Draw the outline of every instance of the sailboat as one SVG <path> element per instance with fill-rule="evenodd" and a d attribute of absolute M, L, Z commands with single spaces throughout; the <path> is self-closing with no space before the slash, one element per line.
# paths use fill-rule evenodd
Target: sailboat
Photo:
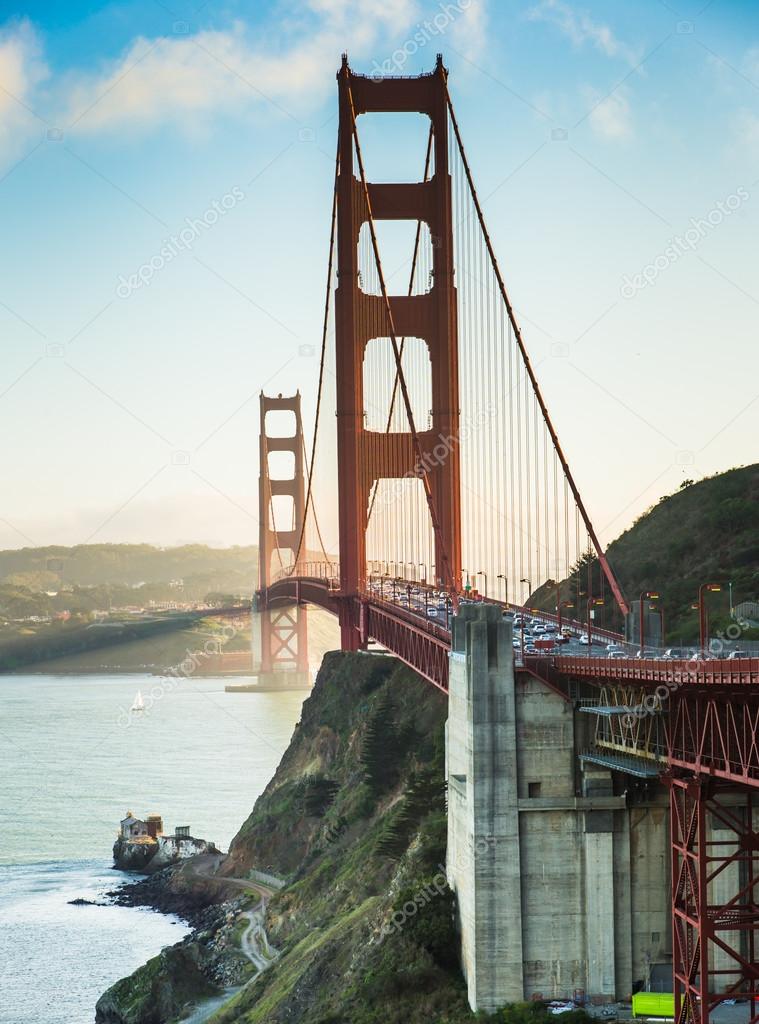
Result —
<path fill-rule="evenodd" d="M 141 691 L 138 690 L 130 710 L 133 712 L 140 712 L 145 710 L 145 705 L 144 700 L 142 696 Z"/>

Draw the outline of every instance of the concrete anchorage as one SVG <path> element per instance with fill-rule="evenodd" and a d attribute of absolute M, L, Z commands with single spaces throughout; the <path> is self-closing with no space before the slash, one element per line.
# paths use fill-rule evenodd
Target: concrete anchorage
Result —
<path fill-rule="evenodd" d="M 667 797 L 662 787 L 633 782 L 592 764 L 582 769 L 578 754 L 588 743 L 589 716 L 578 713 L 579 701 L 568 700 L 528 674 L 515 674 L 511 626 L 492 605 L 464 605 L 454 620 L 449 683 L 449 715 L 446 731 L 448 798 L 448 882 L 456 895 L 463 967 L 471 1009 L 492 1012 L 509 1002 L 535 998 L 586 998 L 599 1002 L 628 997 L 635 988 L 646 986 L 654 974 L 671 977 L 671 957 Z"/>

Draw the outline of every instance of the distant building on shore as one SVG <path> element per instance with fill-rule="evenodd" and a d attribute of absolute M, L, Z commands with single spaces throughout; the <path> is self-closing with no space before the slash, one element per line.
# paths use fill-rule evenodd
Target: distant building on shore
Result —
<path fill-rule="evenodd" d="M 154 840 L 163 834 L 163 823 L 161 814 L 150 814 L 144 821 L 135 817 L 130 809 L 125 818 L 120 821 L 120 835 L 123 840 L 131 840 L 143 838 L 150 838 Z"/>
<path fill-rule="evenodd" d="M 192 837 L 190 825 L 177 825 L 173 834 L 164 835 L 162 816 L 158 814 L 150 814 L 145 821 L 138 818 L 129 810 L 121 821 L 113 851 L 115 866 L 123 870 L 144 871 L 148 873 L 193 856 L 205 853 L 220 853 L 212 842 Z"/>

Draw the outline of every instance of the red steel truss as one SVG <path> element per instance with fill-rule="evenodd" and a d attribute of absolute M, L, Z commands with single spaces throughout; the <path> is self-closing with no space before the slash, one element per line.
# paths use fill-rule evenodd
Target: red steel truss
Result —
<path fill-rule="evenodd" d="M 267 608 L 299 601 L 314 603 L 337 615 L 355 631 L 361 646 L 365 647 L 372 640 L 380 644 L 440 690 L 447 693 L 448 679 L 448 654 L 450 650 L 450 633 L 437 623 L 427 622 L 380 598 L 358 597 L 347 601 L 339 594 L 337 579 L 284 577 L 271 585 L 264 595 Z"/>
<path fill-rule="evenodd" d="M 735 689 L 712 692 L 697 688 L 682 687 L 673 694 L 666 722 L 668 734 L 668 761 L 673 766 L 737 783 L 759 786 L 759 694 L 756 689 L 737 684 Z"/>
<path fill-rule="evenodd" d="M 759 877 L 759 834 L 754 827 L 753 788 L 691 775 L 683 777 L 673 774 L 666 778 L 670 788 L 673 948 L 673 964 L 676 1024 L 708 1024 L 713 1008 L 730 995 L 749 1000 L 751 1024 L 759 1020 L 759 966 L 756 961 L 755 935 L 759 922 L 759 906 L 755 890 Z"/>

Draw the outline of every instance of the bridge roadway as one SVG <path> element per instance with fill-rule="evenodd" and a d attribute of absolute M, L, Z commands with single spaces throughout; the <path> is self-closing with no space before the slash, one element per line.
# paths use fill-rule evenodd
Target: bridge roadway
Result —
<path fill-rule="evenodd" d="M 649 658 L 595 656 L 591 647 L 584 651 L 573 642 L 571 652 L 558 654 L 525 654 L 522 661 L 521 647 L 515 647 L 516 664 L 556 689 L 570 679 L 603 685 L 613 683 L 652 689 L 663 686 L 671 691 L 684 686 L 709 689 L 759 687 L 759 658 L 700 660 L 665 660 Z M 451 643 L 448 608 L 432 617 L 417 605 L 401 603 L 399 596 L 412 590 L 438 593 L 434 588 L 400 579 L 385 580 L 381 589 L 372 586 L 371 576 L 367 592 L 350 599 L 350 614 L 364 644 L 373 640 L 390 651 L 438 688 L 447 693 L 448 659 Z M 272 607 L 295 602 L 315 604 L 338 616 L 341 602 L 338 577 L 323 570 L 333 567 L 314 565 L 324 573 L 298 576 L 282 573 L 262 596 L 264 603 Z M 620 634 L 592 626 L 591 631 L 594 642 L 614 644 L 624 649 L 624 640 Z M 586 624 L 564 618 L 562 622 L 576 633 L 585 634 Z M 524 607 L 493 601 L 518 615 L 525 611 Z M 538 616 L 547 622 L 557 623 L 556 615 L 541 611 Z"/>
<path fill-rule="evenodd" d="M 654 711 L 662 720 L 668 768 L 685 770 L 732 782 L 759 786 L 759 658 L 676 661 L 645 658 L 596 656 L 590 648 L 584 653 L 524 655 L 515 648 L 515 668 L 530 674 L 567 701 L 579 686 L 594 687 L 599 694 L 616 686 L 632 693 L 647 692 L 658 700 Z M 348 614 L 364 645 L 374 640 L 443 692 L 447 694 L 451 635 L 444 619 L 431 618 L 417 608 L 404 606 L 377 589 L 346 599 L 340 598 L 338 578 L 333 574 L 297 576 L 284 573 L 260 597 L 261 603 L 273 607 L 296 603 L 313 603 L 337 615 Z M 601 640 L 619 635 L 593 630 Z M 395 580 L 396 588 L 409 586 L 407 581 Z M 571 622 L 572 629 L 583 629 L 582 624 Z M 542 613 L 547 620 L 555 617 Z"/>

